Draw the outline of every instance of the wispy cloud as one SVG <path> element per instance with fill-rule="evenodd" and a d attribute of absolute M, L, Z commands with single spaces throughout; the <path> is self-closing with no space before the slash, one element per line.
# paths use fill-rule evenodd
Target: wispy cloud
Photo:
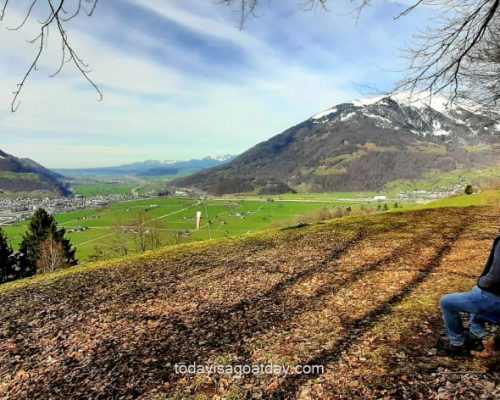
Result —
<path fill-rule="evenodd" d="M 22 156 L 28 156 L 49 166 L 80 166 L 112 164 L 151 158 L 176 159 L 196 157 L 214 153 L 240 152 L 333 104 L 357 97 L 356 84 L 362 83 L 387 89 L 398 76 L 384 72 L 398 62 L 394 54 L 415 27 L 423 23 L 422 13 L 413 15 L 400 24 L 392 18 L 402 6 L 389 2 L 367 10 L 358 22 L 346 15 L 348 8 L 337 9 L 337 13 L 300 11 L 292 4 L 272 1 L 261 17 L 249 20 L 244 30 L 238 30 L 238 15 L 232 10 L 210 1 L 123 0 L 102 2 L 94 17 L 77 20 L 71 24 L 69 33 L 75 47 L 93 69 L 91 76 L 104 92 L 104 101 L 96 102 L 96 95 L 74 69 L 68 68 L 55 79 L 46 76 L 57 67 L 59 44 L 53 42 L 37 73 L 32 76 L 22 96 L 22 106 L 16 114 L 0 113 L 1 148 Z M 0 63 L 0 110 L 8 110 L 12 91 L 36 50 L 24 41 L 36 31 L 36 24 L 30 22 L 23 33 L 0 30 L 0 51 L 6 62 Z M 68 148 L 90 150 L 76 157 Z"/>

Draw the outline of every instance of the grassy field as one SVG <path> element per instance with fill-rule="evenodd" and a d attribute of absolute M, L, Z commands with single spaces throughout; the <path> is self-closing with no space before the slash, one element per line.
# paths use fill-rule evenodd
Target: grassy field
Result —
<path fill-rule="evenodd" d="M 402 204 L 402 208 L 405 210 L 413 210 L 433 208 L 454 207 L 481 206 L 500 206 L 500 190 L 484 190 L 479 193 L 475 193 L 470 195 L 459 195 L 441 199 L 422 204 Z M 390 210 L 394 212 L 398 210 Z"/>
<path fill-rule="evenodd" d="M 87 231 L 69 233 L 72 242 L 77 248 L 77 256 L 80 261 L 85 262 L 98 245 L 106 249 L 115 246 L 115 226 L 124 226 L 133 222 L 141 211 L 145 211 L 148 217 L 157 221 L 160 225 L 163 244 L 170 244 L 237 236 L 283 225 L 291 225 L 317 218 L 317 213 L 324 208 L 332 212 L 338 207 L 351 207 L 354 213 L 362 207 L 368 210 L 376 205 L 358 202 L 336 200 L 335 196 L 295 201 L 238 200 L 209 200 L 200 205 L 195 199 L 154 198 L 116 203 L 102 209 L 81 211 L 57 215 L 55 216 L 58 223 L 67 230 L 82 226 L 87 227 Z M 27 223 L 3 227 L 12 244 L 16 249 L 20 242 Z M 195 211 L 201 211 L 203 215 L 202 226 L 199 231 L 195 231 Z M 135 252 L 134 243 L 130 243 L 130 251 Z M 177 235 L 180 231 L 189 232 L 182 236 Z"/>
<path fill-rule="evenodd" d="M 367 203 L 362 200 L 373 197 L 376 193 L 313 193 L 308 195 L 294 194 L 273 196 L 274 201 L 270 202 L 265 199 L 232 198 L 212 199 L 200 204 L 194 199 L 185 199 L 161 197 L 115 203 L 105 208 L 68 213 L 55 216 L 59 225 L 69 230 L 82 226 L 87 227 L 87 231 L 69 233 L 72 242 L 77 248 L 77 258 L 82 262 L 86 262 L 92 254 L 96 252 L 96 245 L 106 251 L 117 247 L 116 238 L 116 227 L 129 225 L 137 218 L 139 213 L 145 211 L 148 217 L 157 221 L 161 232 L 161 241 L 163 245 L 176 244 L 227 237 L 231 238 L 272 228 L 325 219 L 330 215 L 334 216 L 336 210 L 351 207 L 353 215 L 362 208 L 367 212 L 374 212 L 379 203 Z M 477 194 L 452 197 L 431 202 L 426 204 L 400 203 L 401 208 L 394 208 L 393 202 L 388 202 L 390 212 L 428 208 L 449 207 L 459 207 L 475 205 L 500 205 L 500 191 L 484 191 Z M 19 246 L 27 222 L 16 225 L 3 227 L 14 248 Z M 198 231 L 194 231 L 196 210 L 202 212 L 202 228 Z M 129 252 L 133 253 L 137 250 L 130 236 L 129 241 Z M 328 214 L 323 215 L 326 209 Z"/>
<path fill-rule="evenodd" d="M 118 194 L 128 195 L 136 193 L 139 194 L 147 194 L 153 192 L 157 192 L 160 190 L 165 189 L 168 181 L 176 177 L 168 176 L 163 177 L 124 177 L 82 178 L 77 178 L 72 185 L 75 194 L 86 196 L 113 195 Z"/>
<path fill-rule="evenodd" d="M 1 172 L 0 173 L 0 179 L 7 180 L 20 181 L 18 180 L 25 181 L 42 182 L 39 176 L 34 173 L 19 173 L 3 171 Z"/>
<path fill-rule="evenodd" d="M 481 270 L 498 229 L 499 207 L 453 207 L 344 218 L 293 229 L 271 230 L 233 239 L 223 239 L 173 246 L 143 255 L 81 266 L 0 286 L 0 398 L 16 399 L 39 398 L 67 399 L 88 398 L 195 399 L 439 399 L 498 399 L 499 376 L 481 359 L 452 359 L 441 354 L 435 344 L 444 334 L 438 302 L 443 293 L 470 290 Z M 263 373 L 239 375 L 228 367 L 271 364 L 290 369 L 288 374 Z M 224 367 L 223 373 L 177 374 L 174 366 L 180 363 Z M 296 366 L 319 366 L 302 375 Z"/>
<path fill-rule="evenodd" d="M 124 182 L 118 181 L 110 181 L 106 183 L 102 182 L 90 181 L 81 180 L 73 186 L 75 194 L 88 197 L 91 196 L 108 195 L 121 194 L 126 195 L 130 194 L 135 187 L 138 186 L 137 182 L 128 181 Z"/>
<path fill-rule="evenodd" d="M 461 170 L 459 169 L 448 172 L 433 172 L 425 174 L 422 179 L 409 181 L 403 180 L 397 180 L 389 183 L 384 187 L 388 193 L 408 192 L 417 190 L 434 191 L 439 191 L 444 189 L 453 188 L 457 185 L 464 188 L 470 183 L 473 187 L 488 187 L 497 186 L 500 182 L 500 163 L 495 166 L 489 167 L 484 167 L 480 169 L 472 170 Z"/>
<path fill-rule="evenodd" d="M 340 199 L 368 199 L 378 195 L 382 195 L 385 193 L 373 192 L 330 192 L 316 193 L 286 193 L 278 195 L 273 195 L 267 196 L 277 200 L 313 200 L 336 201 Z M 239 197 L 244 200 L 250 196 L 243 195 Z M 239 196 L 231 195 L 226 195 L 225 197 L 231 198 Z"/>

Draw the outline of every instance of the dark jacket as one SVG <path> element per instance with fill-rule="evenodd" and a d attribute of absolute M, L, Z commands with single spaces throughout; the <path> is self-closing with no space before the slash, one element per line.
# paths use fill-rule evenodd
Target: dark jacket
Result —
<path fill-rule="evenodd" d="M 477 286 L 481 289 L 487 291 L 496 295 L 500 297 L 500 235 L 494 241 L 488 260 L 482 273 L 477 282 Z"/>

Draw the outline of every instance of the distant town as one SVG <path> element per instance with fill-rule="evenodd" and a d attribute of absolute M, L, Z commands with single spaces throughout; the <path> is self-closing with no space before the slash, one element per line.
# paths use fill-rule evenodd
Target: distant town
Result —
<path fill-rule="evenodd" d="M 45 198 L 0 198 L 0 225 L 9 225 L 24 220 L 29 219 L 35 210 L 41 207 L 45 209 L 52 214 L 56 214 L 85 209 L 97 208 L 106 206 L 111 203 L 130 200 L 138 197 L 130 195 L 107 195 L 105 196 L 95 196 L 89 197 L 75 196 L 71 197 Z"/>
<path fill-rule="evenodd" d="M 140 197 L 136 194 L 115 194 L 111 195 L 90 196 L 86 197 L 76 195 L 69 197 L 59 197 L 55 198 L 11 197 L 0 198 L 0 225 L 10 225 L 25 220 L 29 219 L 35 210 L 41 207 L 45 209 L 52 214 L 59 214 L 79 210 L 101 208 L 113 203 L 136 199 Z M 424 202 L 441 198 L 449 197 L 461 189 L 460 185 L 445 191 L 432 191 L 418 190 L 407 192 L 401 192 L 392 196 L 378 195 L 371 198 L 361 199 L 356 199 L 356 201 L 375 202 L 396 201 Z M 207 198 L 200 191 L 187 189 L 182 188 L 171 192 L 165 191 L 159 195 L 163 196 L 186 197 Z M 140 196 L 142 197 L 156 197 L 158 193 L 153 196 Z"/>

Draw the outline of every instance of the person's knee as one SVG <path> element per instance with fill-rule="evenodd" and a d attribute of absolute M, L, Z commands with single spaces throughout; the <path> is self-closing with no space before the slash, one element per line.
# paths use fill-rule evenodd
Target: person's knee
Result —
<path fill-rule="evenodd" d="M 452 298 L 451 297 L 448 293 L 447 295 L 442 296 L 439 302 L 440 307 L 441 309 L 445 309 L 448 308 L 451 303 Z"/>

